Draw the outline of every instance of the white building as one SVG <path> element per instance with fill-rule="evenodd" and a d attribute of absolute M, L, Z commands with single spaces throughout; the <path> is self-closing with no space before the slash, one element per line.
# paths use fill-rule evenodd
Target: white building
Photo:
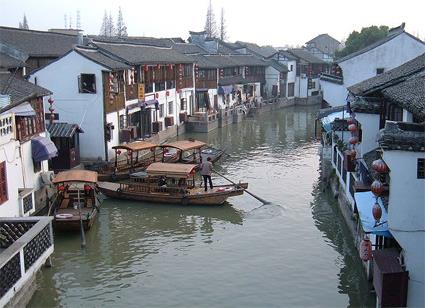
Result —
<path fill-rule="evenodd" d="M 425 52 L 425 45 L 422 41 L 410 34 L 404 31 L 404 25 L 390 30 L 387 37 L 363 49 L 353 53 L 336 61 L 341 72 L 340 77 L 326 76 L 321 77 L 320 83 L 323 93 L 323 98 L 330 106 L 337 106 L 345 104 L 348 92 L 348 88 L 362 81 L 392 69 L 401 65 Z"/>
<path fill-rule="evenodd" d="M 284 92 L 286 93 L 286 97 L 291 98 L 298 97 L 299 93 L 298 89 L 295 85 L 297 78 L 297 63 L 296 59 L 293 55 L 288 52 L 283 50 L 280 50 L 268 58 L 273 59 L 286 66 L 288 70 L 286 79 L 286 83 Z"/>
<path fill-rule="evenodd" d="M 341 48 L 341 43 L 337 40 L 327 34 L 320 34 L 314 38 L 309 41 L 305 43 L 305 49 L 311 53 L 318 58 L 324 61 L 329 62 L 333 62 L 335 52 Z"/>

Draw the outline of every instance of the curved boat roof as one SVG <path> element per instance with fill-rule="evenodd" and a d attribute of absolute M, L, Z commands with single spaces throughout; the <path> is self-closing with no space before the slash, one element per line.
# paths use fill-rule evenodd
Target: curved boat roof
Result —
<path fill-rule="evenodd" d="M 58 173 L 52 181 L 54 184 L 66 182 L 79 182 L 92 183 L 96 183 L 97 181 L 98 173 L 94 171 L 82 170 L 66 170 L 68 171 L 63 171 Z"/>
<path fill-rule="evenodd" d="M 198 165 L 192 164 L 167 163 L 156 162 L 148 166 L 146 170 L 149 176 L 166 176 L 171 177 L 182 178 L 186 177 L 194 171 L 197 166 Z"/>
<path fill-rule="evenodd" d="M 193 149 L 198 149 L 206 145 L 204 142 L 196 140 L 180 140 L 182 141 L 177 141 L 160 145 L 163 147 L 169 147 L 176 148 L 180 150 L 185 151 Z"/>
<path fill-rule="evenodd" d="M 112 147 L 112 148 L 116 150 L 120 149 L 124 149 L 130 151 L 138 151 L 150 149 L 157 147 L 158 147 L 158 145 L 150 142 L 144 141 L 136 141 L 134 142 L 133 142 Z"/>

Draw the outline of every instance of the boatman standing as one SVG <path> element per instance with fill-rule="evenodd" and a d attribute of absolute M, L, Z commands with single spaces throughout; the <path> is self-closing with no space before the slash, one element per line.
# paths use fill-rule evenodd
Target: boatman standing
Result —
<path fill-rule="evenodd" d="M 210 156 L 209 158 L 208 156 L 207 161 L 202 162 L 200 166 L 200 172 L 203 178 L 205 191 L 207 191 L 207 180 L 209 181 L 210 189 L 213 189 L 212 179 L 211 178 L 211 174 L 213 167 Z"/>

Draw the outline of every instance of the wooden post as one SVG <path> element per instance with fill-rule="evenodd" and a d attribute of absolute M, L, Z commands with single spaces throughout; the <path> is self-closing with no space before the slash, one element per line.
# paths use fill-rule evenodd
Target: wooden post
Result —
<path fill-rule="evenodd" d="M 117 151 L 115 148 L 115 169 L 117 169 Z"/>

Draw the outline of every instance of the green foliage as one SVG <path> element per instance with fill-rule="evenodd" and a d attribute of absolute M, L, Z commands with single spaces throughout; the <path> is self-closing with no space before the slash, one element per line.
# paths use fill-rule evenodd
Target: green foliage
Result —
<path fill-rule="evenodd" d="M 362 28 L 361 32 L 354 31 L 350 34 L 345 43 L 345 48 L 335 53 L 335 58 L 340 58 L 355 52 L 362 49 L 387 36 L 389 28 L 388 26 L 369 26 L 371 27 Z"/>

